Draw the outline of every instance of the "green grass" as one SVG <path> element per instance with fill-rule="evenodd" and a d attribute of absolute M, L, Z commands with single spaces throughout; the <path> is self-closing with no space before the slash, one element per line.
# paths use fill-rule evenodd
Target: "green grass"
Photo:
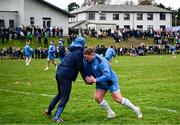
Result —
<path fill-rule="evenodd" d="M 86 45 L 88 46 L 92 46 L 94 47 L 98 45 L 98 44 L 101 45 L 109 46 L 113 45 L 111 46 L 116 46 L 131 47 L 133 44 L 133 46 L 137 46 L 141 44 L 142 43 L 149 44 L 147 45 L 152 45 L 153 43 L 153 39 L 144 40 L 140 40 L 133 38 L 131 38 L 126 41 L 121 42 L 119 43 L 115 43 L 113 38 L 112 37 L 108 37 L 100 39 L 93 37 L 87 37 L 85 38 L 86 40 Z M 23 48 L 25 45 L 25 41 L 26 41 L 28 40 L 23 41 L 17 40 L 10 40 L 9 43 L 4 42 L 6 43 L 4 44 L 0 44 L 0 49 L 4 48 L 5 47 L 19 47 Z M 39 43 L 37 42 L 35 37 L 33 37 L 33 39 L 31 43 L 31 47 L 34 48 L 36 48 L 40 46 L 43 48 L 44 47 L 43 40 L 44 40 L 42 37 L 42 42 L 41 44 L 37 44 Z M 55 37 L 50 37 L 49 40 L 50 43 L 50 40 L 54 40 L 56 45 L 58 45 L 59 38 Z M 67 45 L 67 38 L 64 38 L 65 42 L 66 47 Z M 2 43 L 1 40 L 0 38 L 0 43 Z"/>
<path fill-rule="evenodd" d="M 19 47 L 23 48 L 28 40 L 26 38 L 24 41 L 16 40 L 18 39 L 13 40 L 9 40 L 8 44 L 5 40 L 5 42 L 3 45 L 1 39 L 0 40 L 0 44 L 1 42 L 0 47 L 1 48 L 8 47 L 12 46 L 10 47 Z M 38 43 L 35 37 L 33 37 L 32 41 L 30 46 L 33 48 L 36 48 L 42 46 L 40 47 L 44 47 L 44 41 L 43 43 L 44 39 L 43 37 L 41 40 L 41 44 Z M 50 40 L 54 40 L 56 43 L 57 44 L 58 44 L 59 38 L 56 37 L 52 38 L 54 37 L 50 37 L 49 40 L 50 43 Z"/>
<path fill-rule="evenodd" d="M 137 119 L 132 111 L 125 107 L 114 102 L 111 97 L 109 91 L 106 95 L 106 99 L 112 108 L 116 113 L 117 117 L 110 120 L 106 118 L 106 114 L 93 99 L 93 95 L 95 86 L 87 85 L 84 84 L 80 76 L 79 76 L 77 80 L 73 85 L 71 96 L 71 98 L 61 117 L 65 120 L 65 124 L 180 124 L 180 76 L 179 78 L 180 70 L 180 55 L 177 56 L 177 59 L 172 59 L 171 55 L 166 55 L 161 57 L 159 56 L 129 57 L 123 56 L 116 58 L 120 62 L 117 64 L 113 63 L 113 68 L 116 72 L 120 80 L 120 83 L 122 95 L 128 98 L 142 109 L 143 117 L 142 119 Z M 55 95 L 57 90 L 56 86 L 54 66 L 52 64 L 49 71 L 45 71 L 43 70 L 46 64 L 46 60 L 33 60 L 30 66 L 26 68 L 24 60 L 6 60 L 0 62 L 0 124 L 52 124 L 53 122 L 42 114 L 49 104 L 53 97 L 50 95 Z"/>

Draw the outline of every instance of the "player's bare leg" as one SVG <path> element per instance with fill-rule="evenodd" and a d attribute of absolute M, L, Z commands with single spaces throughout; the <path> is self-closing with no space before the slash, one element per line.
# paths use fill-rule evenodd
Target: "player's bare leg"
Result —
<path fill-rule="evenodd" d="M 125 106 L 133 110 L 136 114 L 138 118 L 142 118 L 142 114 L 140 108 L 134 105 L 131 101 L 124 97 L 123 98 L 119 91 L 118 92 L 114 92 L 112 93 L 112 97 L 116 102 L 120 103 Z"/>
<path fill-rule="evenodd" d="M 28 66 L 30 63 L 32 58 L 29 58 L 26 64 Z"/>
<path fill-rule="evenodd" d="M 115 113 L 114 113 L 106 101 L 105 99 L 104 101 L 104 97 L 106 93 L 106 91 L 104 90 L 96 89 L 95 95 L 95 99 L 98 104 L 107 112 L 107 116 L 108 118 L 112 118 L 116 117 Z"/>
<path fill-rule="evenodd" d="M 48 62 L 46 68 L 43 70 L 48 70 L 49 68 L 50 63 L 50 59 L 48 59 Z"/>

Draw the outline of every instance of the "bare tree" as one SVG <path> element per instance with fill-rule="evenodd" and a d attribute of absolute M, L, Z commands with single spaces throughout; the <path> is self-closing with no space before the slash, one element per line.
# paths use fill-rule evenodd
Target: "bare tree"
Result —
<path fill-rule="evenodd" d="M 127 5 L 131 5 L 136 4 L 131 0 L 126 0 L 124 4 Z"/>
<path fill-rule="evenodd" d="M 96 5 L 101 4 L 110 4 L 111 0 L 84 0 L 84 3 L 81 5 L 84 6 Z"/>
<path fill-rule="evenodd" d="M 92 4 L 96 5 L 99 4 L 105 4 L 106 2 L 106 0 L 92 0 Z"/>
<path fill-rule="evenodd" d="M 83 5 L 82 3 L 82 7 L 84 7 L 92 5 L 92 0 L 84 0 Z"/>
<path fill-rule="evenodd" d="M 98 4 L 105 4 L 106 2 L 106 0 L 98 0 Z"/>
<path fill-rule="evenodd" d="M 108 5 L 111 4 L 112 0 L 106 0 L 106 4 Z"/>
<path fill-rule="evenodd" d="M 154 5 L 152 4 L 156 1 L 154 0 L 138 0 L 138 4 L 141 5 Z"/>

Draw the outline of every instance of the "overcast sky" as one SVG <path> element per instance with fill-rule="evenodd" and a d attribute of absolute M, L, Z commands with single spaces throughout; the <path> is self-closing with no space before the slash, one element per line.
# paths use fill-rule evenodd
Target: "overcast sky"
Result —
<path fill-rule="evenodd" d="M 52 4 L 57 6 L 58 7 L 63 8 L 61 9 L 66 9 L 69 4 L 73 2 L 75 2 L 79 5 L 81 6 L 84 1 L 85 0 L 45 0 Z M 180 8 L 180 0 L 155 0 L 157 4 L 158 3 L 161 3 L 167 7 L 171 6 L 170 7 L 172 8 L 178 10 L 176 9 Z M 112 4 L 118 4 L 125 3 L 123 2 L 128 0 L 126 0 L 112 0 Z M 131 0 L 135 3 L 137 3 L 137 0 Z"/>

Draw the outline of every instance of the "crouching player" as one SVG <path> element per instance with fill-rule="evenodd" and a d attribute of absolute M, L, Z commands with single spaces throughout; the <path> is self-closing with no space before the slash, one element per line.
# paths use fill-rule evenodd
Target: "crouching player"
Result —
<path fill-rule="evenodd" d="M 107 113 L 107 117 L 110 118 L 112 118 L 116 116 L 116 115 L 110 107 L 104 98 L 105 95 L 108 90 L 111 92 L 112 97 L 116 102 L 121 104 L 129 108 L 134 111 L 138 118 L 142 118 L 142 114 L 139 107 L 137 107 L 130 101 L 126 98 L 121 95 L 118 83 L 118 78 L 114 71 L 111 68 L 107 60 L 103 57 L 97 54 L 96 55 L 94 51 L 92 48 L 88 48 L 84 50 L 84 61 L 83 59 L 84 67 L 84 71 L 86 75 L 86 77 L 85 79 L 87 83 L 96 83 L 95 100 Z"/>

